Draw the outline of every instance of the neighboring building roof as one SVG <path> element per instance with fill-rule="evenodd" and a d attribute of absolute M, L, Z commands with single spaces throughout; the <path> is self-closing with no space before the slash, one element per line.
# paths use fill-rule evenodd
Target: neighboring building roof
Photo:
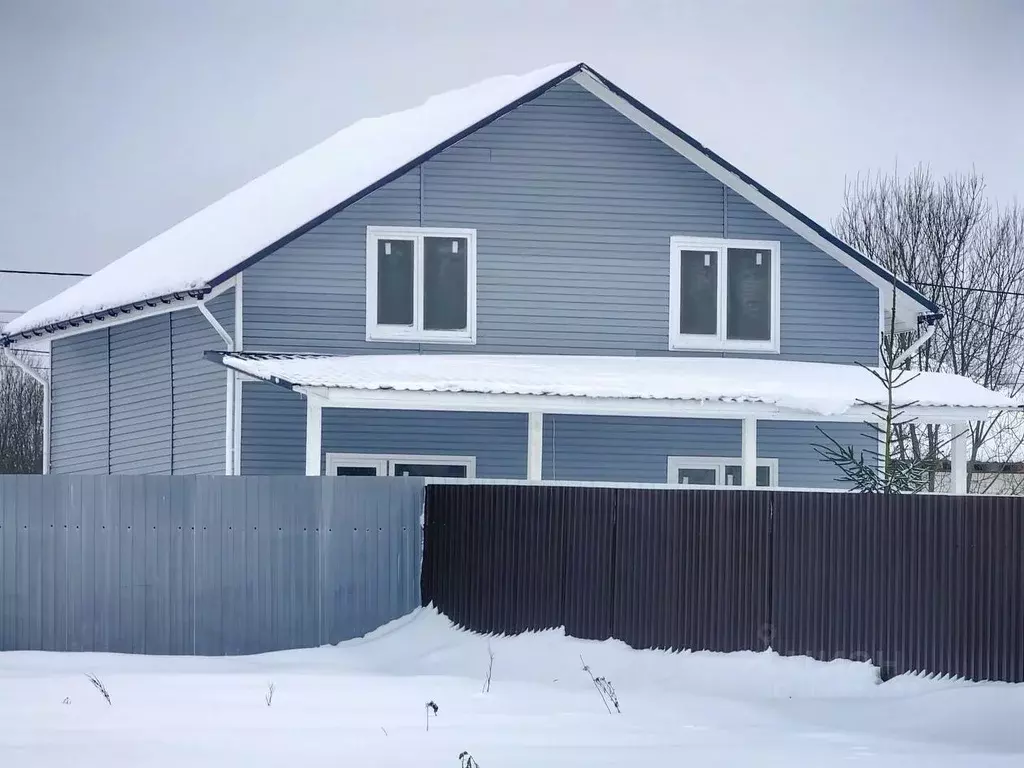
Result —
<path fill-rule="evenodd" d="M 346 390 L 350 393 L 451 393 L 629 401 L 688 401 L 713 410 L 716 404 L 756 404 L 777 408 L 782 411 L 827 417 L 861 415 L 867 403 L 884 402 L 886 391 L 871 372 L 858 366 L 773 360 L 675 357 L 616 357 L 450 354 L 337 356 L 210 352 L 206 355 L 243 374 L 307 393 L 318 390 Z M 912 403 L 915 409 L 944 408 L 998 409 L 1017 407 L 1016 401 L 956 374 L 924 372 L 898 389 L 901 402 Z M 557 409 L 576 413 L 563 403 Z"/>
<path fill-rule="evenodd" d="M 421 106 L 402 112 L 358 121 L 314 147 L 257 178 L 166 231 L 101 270 L 8 323 L 1 339 L 8 344 L 12 337 L 65 330 L 69 325 L 102 320 L 149 306 L 199 300 L 239 272 L 352 203 L 482 127 L 570 77 L 738 191 L 787 223 L 844 263 L 883 288 L 894 283 L 890 272 L 843 242 L 584 64 L 571 63 L 552 66 L 520 76 L 497 77 L 431 98 Z M 938 313 L 936 305 L 913 288 L 897 280 L 900 291 L 923 313 Z"/>

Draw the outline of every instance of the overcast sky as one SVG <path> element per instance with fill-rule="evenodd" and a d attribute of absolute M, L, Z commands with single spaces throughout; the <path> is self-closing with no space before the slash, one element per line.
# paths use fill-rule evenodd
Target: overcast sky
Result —
<path fill-rule="evenodd" d="M 841 202 L 845 178 L 870 170 L 926 162 L 939 172 L 978 168 L 999 200 L 1024 197 L 1024 7 L 1020 0 L 689 2 L 685 0 L 433 0 L 289 0 L 0 0 L 0 267 L 93 271 L 223 195 L 361 117 L 413 106 L 429 95 L 497 74 L 523 72 L 552 62 L 582 59 L 810 215 L 828 224 Z M 58 279 L 1 277 L 0 310 L 25 309 L 67 284 Z"/>

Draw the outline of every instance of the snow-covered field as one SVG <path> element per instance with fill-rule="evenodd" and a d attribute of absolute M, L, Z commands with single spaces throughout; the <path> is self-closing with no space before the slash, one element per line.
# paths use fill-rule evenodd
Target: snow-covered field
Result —
<path fill-rule="evenodd" d="M 941 767 L 1024 764 L 1024 686 L 980 684 L 902 677 L 878 686 L 871 666 L 849 662 L 822 663 L 767 654 L 674 654 L 633 651 L 616 642 L 586 642 L 564 637 L 560 632 L 490 639 L 454 630 L 437 614 L 422 610 L 359 640 L 332 647 L 234 658 L 178 658 L 84 654 L 0 653 L 0 766 L 127 768 L 131 766 L 460 766 L 459 753 L 469 751 L 482 768 L 568 766 L 826 766 L 846 764 Z M 623 714 L 609 715 L 580 662 L 581 653 L 596 675 L 609 678 L 617 693 Z M 494 654 L 492 690 L 482 694 L 489 644 Z M 109 706 L 85 674 L 95 674 L 110 692 Z M 440 708 L 427 727 L 427 701 Z M 271 707 L 265 701 L 269 682 L 275 686 Z"/>

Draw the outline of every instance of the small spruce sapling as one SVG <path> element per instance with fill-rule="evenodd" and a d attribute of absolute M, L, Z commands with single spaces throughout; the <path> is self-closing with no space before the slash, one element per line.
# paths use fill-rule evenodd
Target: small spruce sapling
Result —
<path fill-rule="evenodd" d="M 438 705 L 433 701 L 429 701 L 425 704 L 426 714 L 426 729 L 429 733 L 429 725 L 431 716 L 437 717 L 439 709 Z"/>
<path fill-rule="evenodd" d="M 108 705 L 112 705 L 112 701 L 109 693 L 100 679 L 96 676 L 92 674 L 86 674 L 87 678 L 96 689 L 102 694 Z"/>
<path fill-rule="evenodd" d="M 269 682 L 267 686 L 267 691 L 264 698 L 267 707 L 271 707 L 274 695 L 276 688 L 273 682 Z"/>
<path fill-rule="evenodd" d="M 895 455 L 896 433 L 900 428 L 910 424 L 915 420 L 906 416 L 906 409 L 916 405 L 915 400 L 897 404 L 898 391 L 916 379 L 921 374 L 909 370 L 901 359 L 895 324 L 897 285 L 893 284 L 889 332 L 881 335 L 879 347 L 880 368 L 860 365 L 882 385 L 885 394 L 882 402 L 858 401 L 874 412 L 874 419 L 866 422 L 871 432 L 864 437 L 879 444 L 880 450 L 856 450 L 851 446 L 842 444 L 820 427 L 816 427 L 827 443 L 812 445 L 822 459 L 836 466 L 844 479 L 860 492 L 893 493 L 917 493 L 927 485 L 927 473 L 924 464 L 908 458 L 899 461 Z"/>
<path fill-rule="evenodd" d="M 494 653 L 489 643 L 488 646 L 488 653 L 489 659 L 487 671 L 482 689 L 482 693 L 489 693 L 491 684 L 494 660 Z"/>
<path fill-rule="evenodd" d="M 604 677 L 595 677 L 589 666 L 586 663 L 581 654 L 582 669 L 589 675 L 605 706 L 610 715 L 614 706 L 615 713 L 622 714 L 615 690 L 611 682 Z"/>

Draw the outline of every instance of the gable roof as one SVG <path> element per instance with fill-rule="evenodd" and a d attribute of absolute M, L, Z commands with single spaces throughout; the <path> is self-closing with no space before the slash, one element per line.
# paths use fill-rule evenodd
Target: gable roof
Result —
<path fill-rule="evenodd" d="M 553 65 L 521 76 L 501 76 L 436 96 L 417 108 L 356 122 L 307 151 L 255 179 L 10 322 L 3 330 L 2 342 L 9 343 L 14 337 L 52 333 L 156 306 L 195 303 L 268 254 L 484 126 L 570 77 L 762 208 L 883 289 L 893 285 L 892 274 L 833 235 L 583 63 Z M 938 315 L 938 307 L 908 284 L 895 281 L 902 294 L 914 304 L 916 314 Z"/>

